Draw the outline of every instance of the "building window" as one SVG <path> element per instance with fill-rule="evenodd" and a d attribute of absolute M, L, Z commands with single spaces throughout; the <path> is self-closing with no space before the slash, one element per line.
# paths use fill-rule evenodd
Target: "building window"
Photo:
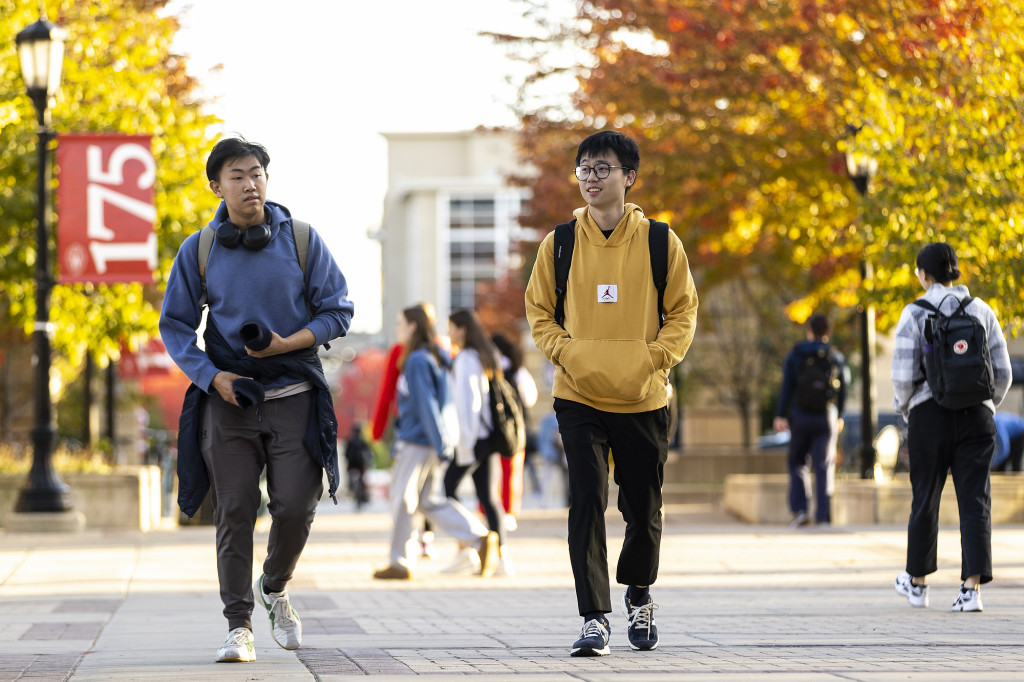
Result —
<path fill-rule="evenodd" d="M 493 229 L 495 225 L 495 198 L 453 198 L 450 202 L 449 210 L 450 220 L 449 226 L 451 230 L 468 229 Z"/>

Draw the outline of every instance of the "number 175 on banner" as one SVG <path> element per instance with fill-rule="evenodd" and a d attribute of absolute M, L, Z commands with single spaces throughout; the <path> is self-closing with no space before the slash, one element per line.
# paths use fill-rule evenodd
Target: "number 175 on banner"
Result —
<path fill-rule="evenodd" d="M 100 283 L 129 282 L 152 283 L 157 257 L 157 246 L 154 225 L 156 217 L 153 195 L 156 167 L 150 148 L 150 136 L 90 134 L 65 134 L 58 137 L 57 161 L 59 170 L 57 239 L 58 247 L 59 281 L 63 283 L 88 282 Z"/>

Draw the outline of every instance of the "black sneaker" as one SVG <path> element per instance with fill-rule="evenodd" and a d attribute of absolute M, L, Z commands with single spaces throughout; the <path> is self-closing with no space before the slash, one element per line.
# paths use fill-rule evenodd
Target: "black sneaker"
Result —
<path fill-rule="evenodd" d="M 571 650 L 571 656 L 576 657 L 603 656 L 609 654 L 610 626 L 606 618 L 586 620 L 581 630 L 580 637 L 574 644 Z"/>
<path fill-rule="evenodd" d="M 659 641 L 658 632 L 654 620 L 653 611 L 659 607 L 654 603 L 650 594 L 646 595 L 643 602 L 637 606 L 632 605 L 628 598 L 628 591 L 623 596 L 622 606 L 624 613 L 627 617 L 627 635 L 630 646 L 633 650 L 646 651 L 657 649 Z"/>

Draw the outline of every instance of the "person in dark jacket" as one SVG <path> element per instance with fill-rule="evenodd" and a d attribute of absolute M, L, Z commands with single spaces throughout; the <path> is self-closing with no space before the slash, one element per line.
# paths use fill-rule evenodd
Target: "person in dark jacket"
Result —
<path fill-rule="evenodd" d="M 304 263 L 290 213 L 284 206 L 266 200 L 269 155 L 264 146 L 231 136 L 216 143 L 206 163 L 210 188 L 222 201 L 208 227 L 216 238 L 206 243 L 197 231 L 183 242 L 170 273 L 160 319 L 160 332 L 169 354 L 190 380 L 179 430 L 179 505 L 186 514 L 193 515 L 209 489 L 214 509 L 220 590 L 229 632 L 216 661 L 255 661 L 251 616 L 257 598 L 270 618 L 274 640 L 283 648 L 294 649 L 301 645 L 302 625 L 285 591 L 308 537 L 326 473 L 332 498 L 338 485 L 337 424 L 316 348 L 347 333 L 353 312 L 346 280 L 320 236 L 310 227 Z M 261 497 L 259 481 L 266 467 L 271 527 L 263 573 L 252 587 L 253 532 Z M 208 312 L 203 348 L 196 342 L 205 306 Z M 199 263 L 206 255 L 204 277 Z"/>
<path fill-rule="evenodd" d="M 808 508 L 811 495 L 810 468 L 813 467 L 815 478 L 815 519 L 818 524 L 831 524 L 831 497 L 833 492 L 838 435 L 843 429 L 843 413 L 849 376 L 843 355 L 829 346 L 829 321 L 824 315 L 813 315 L 807 322 L 807 341 L 796 344 L 785 360 L 783 378 L 774 428 L 777 433 L 789 429 L 791 435 L 788 462 L 790 477 L 789 504 L 793 517 L 791 525 L 797 527 L 810 523 Z M 815 374 L 814 358 L 823 353 L 829 373 L 826 378 Z"/>

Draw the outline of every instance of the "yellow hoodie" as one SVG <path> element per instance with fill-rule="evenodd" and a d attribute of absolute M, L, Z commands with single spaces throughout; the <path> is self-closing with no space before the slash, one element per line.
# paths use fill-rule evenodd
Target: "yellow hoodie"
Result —
<path fill-rule="evenodd" d="M 698 299 L 684 249 L 676 233 L 669 231 L 667 288 L 664 295 L 665 325 L 658 331 L 657 292 L 652 277 L 648 244 L 649 221 L 637 205 L 626 203 L 624 216 L 607 239 L 584 207 L 573 212 L 577 220 L 574 251 L 566 289 L 564 330 L 553 320 L 556 298 L 554 288 L 553 231 L 542 241 L 526 292 L 526 313 L 536 345 L 556 367 L 552 395 L 610 412 L 631 413 L 654 410 L 667 405 L 667 371 L 682 360 L 695 334 Z"/>

